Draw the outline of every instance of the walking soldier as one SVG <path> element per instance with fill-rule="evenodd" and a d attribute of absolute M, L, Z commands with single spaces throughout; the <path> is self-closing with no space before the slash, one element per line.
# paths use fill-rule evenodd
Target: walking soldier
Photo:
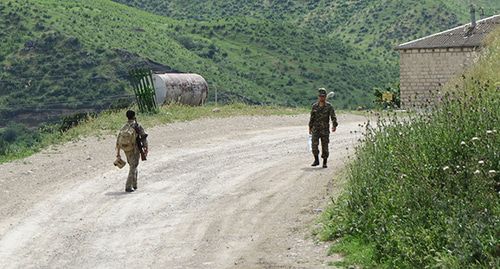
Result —
<path fill-rule="evenodd" d="M 134 111 L 130 110 L 126 112 L 126 114 L 128 121 L 121 129 L 116 142 L 116 158 L 121 159 L 120 150 L 124 151 L 130 168 L 125 187 L 125 192 L 132 192 L 137 190 L 137 169 L 141 155 L 144 161 L 148 151 L 147 135 L 141 125 L 137 123 Z"/>
<path fill-rule="evenodd" d="M 314 161 L 312 166 L 319 166 L 319 141 L 321 138 L 322 153 L 321 157 L 323 158 L 323 168 L 327 168 L 327 160 L 329 156 L 329 151 L 328 147 L 330 130 L 329 127 L 330 127 L 329 122 L 331 118 L 332 123 L 332 127 L 331 131 L 335 132 L 338 125 L 334 109 L 330 103 L 326 102 L 326 91 L 323 87 L 318 90 L 318 102 L 314 103 L 312 107 L 309 124 L 309 134 L 312 134 L 312 152 L 314 156 Z"/>

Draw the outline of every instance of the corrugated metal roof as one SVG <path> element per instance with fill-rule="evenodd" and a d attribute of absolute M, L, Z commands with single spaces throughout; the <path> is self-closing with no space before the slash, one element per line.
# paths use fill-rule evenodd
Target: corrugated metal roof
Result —
<path fill-rule="evenodd" d="M 395 48 L 396 50 L 407 49 L 434 48 L 445 48 L 468 47 L 478 47 L 482 45 L 482 42 L 485 36 L 496 28 L 500 26 L 500 14 L 477 21 L 476 27 L 471 29 L 470 23 L 461 26 L 428 36 L 405 43 L 401 44 Z"/>

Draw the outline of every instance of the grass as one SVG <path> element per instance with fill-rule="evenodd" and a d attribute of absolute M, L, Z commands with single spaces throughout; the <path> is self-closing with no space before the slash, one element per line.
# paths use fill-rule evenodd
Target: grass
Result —
<path fill-rule="evenodd" d="M 392 1 L 373 0 L 369 1 L 329 1 L 325 0 L 313 1 L 240 1 L 236 0 L 216 1 L 173 0 L 168 2 L 161 0 L 140 1 L 136 0 L 115 0 L 115 1 L 163 15 L 180 19 L 190 19 L 198 21 L 210 21 L 232 17 L 258 18 L 260 20 L 267 20 L 276 24 L 290 23 L 300 30 L 306 30 L 317 34 L 339 38 L 348 43 L 362 49 L 384 61 L 397 65 L 397 53 L 391 49 L 399 43 L 418 38 L 456 26 L 469 20 L 469 0 L 430 0 L 412 1 L 408 0 Z M 492 0 L 475 0 L 476 6 L 484 8 L 485 16 L 490 16 L 497 13 L 500 8 L 498 1 Z"/>
<path fill-rule="evenodd" d="M 0 66 L 4 71 L 0 73 L 0 122 L 21 121 L 30 125 L 70 111 L 99 110 L 114 103 L 115 96 L 121 96 L 124 102 L 129 101 L 131 92 L 127 80 L 127 69 L 146 65 L 148 59 L 158 63 L 166 70 L 198 73 L 204 76 L 212 89 L 218 88 L 220 102 L 245 102 L 252 104 L 295 106 L 310 105 L 316 88 L 323 86 L 338 93 L 333 105 L 345 109 L 368 108 L 373 106 L 371 89 L 397 80 L 397 53 L 391 48 L 395 44 L 464 22 L 464 12 L 454 12 L 466 9 L 464 1 L 450 6 L 450 0 L 400 1 L 354 1 L 349 4 L 340 1 L 282 1 L 267 3 L 256 1 L 167 1 L 131 1 L 88 0 L 80 1 L 33 0 L 22 1 L 7 0 L 0 3 Z M 173 17 L 160 16 L 114 2 L 121 2 Z M 488 4 L 487 15 L 498 6 L 497 1 L 484 0 L 480 3 Z M 209 99 L 214 101 L 214 91 L 209 91 Z"/>
<path fill-rule="evenodd" d="M 337 253 L 341 253 L 345 256 L 343 260 L 338 262 L 335 262 L 331 265 L 343 267 L 346 267 L 353 264 L 360 265 L 364 267 L 372 267 L 376 265 L 373 263 L 374 257 L 374 247 L 370 243 L 365 240 L 361 238 L 355 237 L 346 237 L 345 239 L 338 242 L 329 249 L 329 254 Z"/>
<path fill-rule="evenodd" d="M 498 125 L 500 118 L 500 83 L 498 75 L 500 71 L 500 30 L 491 35 L 488 48 L 477 66 L 464 74 L 463 78 L 452 82 L 443 101 L 427 113 L 410 113 L 402 119 L 395 115 L 368 125 L 363 143 L 357 149 L 356 157 L 350 166 L 346 191 L 325 214 L 323 222 L 325 229 L 319 234 L 325 239 L 340 241 L 331 251 L 340 250 L 347 254 L 346 264 L 359 264 L 369 268 L 498 268 L 500 264 L 499 252 L 500 200 L 498 196 L 500 181 L 500 139 Z"/>
<path fill-rule="evenodd" d="M 396 79 L 396 66 L 385 64 L 336 38 L 312 33 L 304 29 L 299 29 L 291 23 L 277 23 L 272 20 L 243 17 L 234 17 L 210 21 L 178 20 L 156 15 L 107 0 L 81 1 L 29 0 L 24 2 L 7 1 L 0 3 L 0 11 L 7 22 L 16 26 L 0 28 L 0 35 L 6 39 L 0 46 L 0 62 L 5 66 L 14 66 L 0 78 L 13 85 L 4 98 L 4 102 L 16 105 L 16 101 L 34 99 L 30 94 L 34 87 L 40 91 L 37 96 L 45 97 L 32 102 L 43 106 L 44 98 L 76 96 L 74 88 L 80 89 L 79 94 L 86 94 L 95 101 L 110 95 L 125 94 L 126 70 L 130 63 L 122 59 L 117 50 L 145 59 L 149 59 L 177 71 L 201 74 L 211 86 L 218 87 L 220 102 L 248 101 L 252 103 L 294 106 L 310 105 L 316 89 L 321 86 L 337 92 L 336 106 L 345 109 L 371 105 L 371 87 L 390 82 Z M 79 47 L 68 50 L 46 51 L 37 56 L 36 66 L 28 64 L 34 62 L 25 56 L 24 46 L 31 41 L 36 46 L 46 40 L 42 37 L 51 31 L 61 36 L 61 45 L 66 44 L 66 38 L 77 41 Z M 65 78 L 66 84 L 60 85 L 62 79 L 54 78 L 50 84 L 50 78 L 66 70 L 86 76 L 74 78 Z M 97 87 L 90 77 L 105 77 L 110 84 Z M 28 80 L 20 85 L 16 84 L 19 77 L 32 79 L 30 87 L 25 89 Z M 209 91 L 209 99 L 214 100 L 214 91 Z M 26 91 L 22 97 L 11 93 Z M 109 94 L 106 90 L 112 87 L 115 92 Z M 40 74 L 35 70 L 47 70 Z M 100 94 L 98 99 L 92 94 Z M 46 81 L 39 81 L 40 76 Z M 44 76 L 49 71 L 50 76 Z"/>
<path fill-rule="evenodd" d="M 20 144 L 13 141 L 4 150 L 4 154 L 0 155 L 0 164 L 29 156 L 51 145 L 57 144 L 79 139 L 83 137 L 108 135 L 116 134 L 122 126 L 124 122 L 126 109 L 122 110 L 104 112 L 96 117 L 90 117 L 80 124 L 64 132 L 60 132 L 58 126 L 54 125 L 42 126 L 40 133 L 34 134 L 28 131 L 18 130 L 18 135 L 29 133 L 33 135 L 28 142 L 23 138 L 19 138 Z M 303 108 L 290 108 L 275 106 L 251 106 L 238 103 L 220 106 L 210 105 L 194 107 L 179 105 L 162 106 L 157 114 L 140 114 L 139 112 L 137 116 L 140 123 L 146 128 L 183 121 L 190 121 L 205 118 L 220 118 L 238 116 L 261 116 L 284 115 L 294 115 L 306 113 L 309 111 Z"/>

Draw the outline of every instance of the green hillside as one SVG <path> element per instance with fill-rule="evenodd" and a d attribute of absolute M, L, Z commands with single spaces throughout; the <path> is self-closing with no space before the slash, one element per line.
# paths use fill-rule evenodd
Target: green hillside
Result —
<path fill-rule="evenodd" d="M 251 0 L 241 1 L 237 0 L 215 1 L 179 0 L 113 0 L 118 2 L 171 17 L 181 19 L 205 20 L 238 16 L 244 16 L 258 18 L 269 18 L 282 20 L 284 19 L 302 21 L 308 17 L 314 17 L 314 14 L 337 12 L 337 16 L 344 16 L 351 21 L 354 15 L 358 14 L 362 14 L 374 7 L 381 6 L 388 8 L 393 5 L 415 11 L 422 7 L 429 8 L 440 6 L 444 6 L 455 13 L 462 19 L 468 17 L 468 5 L 472 2 L 478 7 L 483 7 L 486 15 L 491 15 L 500 10 L 500 4 L 494 0 L 435 0 L 413 1 L 405 0 L 393 1 L 371 0 L 373 1 L 359 0 L 341 1 L 319 0 L 302 0 L 268 1 Z M 374 13 L 388 13 L 387 11 L 375 10 Z M 357 18 L 361 20 L 364 18 Z"/>
<path fill-rule="evenodd" d="M 144 66 L 150 66 L 170 71 L 170 68 L 144 59 L 137 55 L 120 49 L 102 46 L 91 47 L 84 44 L 87 40 L 69 34 L 55 27 L 51 21 L 53 17 L 43 9 L 28 3 L 22 4 L 11 2 L 1 2 L 0 7 L 0 35 L 2 39 L 0 46 L 0 61 L 1 65 L 0 80 L 0 117 L 3 122 L 0 126 L 6 124 L 10 121 L 19 121 L 29 125 L 33 125 L 59 118 L 63 114 L 71 114 L 87 111 L 93 111 L 111 108 L 122 103 L 129 103 L 133 98 L 125 89 L 130 86 L 125 79 L 129 68 Z"/>
<path fill-rule="evenodd" d="M 4 41 L 0 48 L 1 80 L 0 107 L 3 119 L 34 119 L 29 115 L 35 113 L 37 121 L 43 121 L 48 115 L 80 110 L 92 106 L 102 108 L 109 106 L 116 96 L 130 98 L 125 72 L 133 66 L 156 65 L 161 69 L 200 73 L 211 85 L 210 100 L 214 98 L 214 89 L 218 89 L 220 101 L 244 101 L 257 104 L 277 104 L 293 106 L 309 105 L 314 99 L 315 89 L 322 86 L 337 92 L 335 105 L 342 108 L 354 108 L 361 105 L 367 106 L 371 104 L 371 88 L 395 80 L 397 67 L 383 64 L 367 54 L 335 37 L 317 35 L 307 30 L 299 29 L 292 23 L 245 17 L 238 17 L 201 22 L 184 20 L 180 21 L 148 13 L 110 1 L 76 1 L 30 0 L 26 1 L 2 1 L 0 5 L 1 18 L 0 35 Z"/>
<path fill-rule="evenodd" d="M 371 89 L 397 80 L 397 56 L 391 47 L 398 43 L 467 22 L 468 15 L 467 1 L 430 0 L 418 1 L 273 1 L 181 1 L 85 0 L 81 1 L 31 0 L 24 1 L 2 0 L 0 4 L 0 115 L 1 121 L 18 120 L 32 124 L 49 120 L 61 114 L 107 108 L 133 99 L 127 79 L 127 71 L 134 67 L 149 67 L 155 70 L 165 70 L 200 73 L 210 84 L 209 100 L 213 101 L 216 89 L 220 102 L 241 101 L 254 104 L 276 104 L 292 106 L 308 105 L 313 101 L 316 87 L 325 87 L 338 93 L 332 103 L 339 108 L 368 107 L 372 105 Z M 485 12 L 488 16 L 500 8 L 498 1 L 484 0 L 477 5 L 486 6 Z"/>
<path fill-rule="evenodd" d="M 114 0 L 122 3 L 160 14 L 180 19 L 201 20 L 203 21 L 231 17 L 249 17 L 269 20 L 276 22 L 286 21 L 302 29 L 313 31 L 317 34 L 338 37 L 347 42 L 364 49 L 376 56 L 382 56 L 388 61 L 394 63 L 397 55 L 391 48 L 399 43 L 469 22 L 469 8 L 470 0 L 431 0 L 413 1 L 409 0 L 391 1 L 376 0 L 368 1 L 364 0 L 342 1 L 316 0 L 300 1 L 296 0 L 280 1 L 241 1 L 237 0 L 219 1 L 193 1 L 175 0 L 171 1 L 157 0 L 142 1 L 138 0 Z M 500 2 L 495 0 L 478 0 L 473 2 L 478 8 L 483 7 L 485 17 L 500 13 Z"/>

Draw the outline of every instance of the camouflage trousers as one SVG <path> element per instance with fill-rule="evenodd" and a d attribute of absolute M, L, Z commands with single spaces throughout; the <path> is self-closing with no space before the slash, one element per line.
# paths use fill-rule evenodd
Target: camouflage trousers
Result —
<path fill-rule="evenodd" d="M 328 148 L 329 140 L 329 133 L 317 133 L 313 132 L 312 135 L 312 152 L 314 156 L 320 155 L 319 154 L 319 141 L 321 138 L 321 147 L 322 145 L 321 156 L 323 158 L 328 158 L 329 156 L 329 146 Z"/>
<path fill-rule="evenodd" d="M 128 165 L 129 163 L 129 172 L 125 188 L 128 189 L 134 188 L 135 190 L 137 187 L 137 176 L 138 174 L 137 169 L 139 162 L 140 157 L 140 153 L 138 149 L 134 149 L 136 150 L 130 151 L 125 153 L 127 160 Z"/>

